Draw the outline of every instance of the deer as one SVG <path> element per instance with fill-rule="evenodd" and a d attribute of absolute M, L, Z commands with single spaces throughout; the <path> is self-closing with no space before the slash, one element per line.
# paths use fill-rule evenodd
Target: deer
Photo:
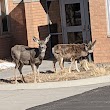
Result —
<path fill-rule="evenodd" d="M 43 59 L 44 59 L 47 46 L 46 45 L 50 38 L 50 34 L 44 39 L 46 40 L 39 40 L 38 38 L 34 37 L 33 36 L 33 41 L 39 44 L 39 47 L 37 48 L 33 48 L 23 45 L 15 45 L 15 46 L 11 48 L 11 55 L 13 60 L 15 64 L 14 75 L 15 73 L 15 83 L 17 83 L 17 79 L 16 70 L 18 69 L 22 79 L 23 84 L 25 82 L 24 77 L 22 73 L 22 69 L 24 65 L 31 65 L 32 71 L 34 75 L 34 82 L 36 82 L 36 70 L 38 75 L 38 79 L 40 82 L 39 75 L 39 70 L 38 72 L 39 67 L 41 64 Z"/>
<path fill-rule="evenodd" d="M 56 65 L 55 67 L 57 60 L 59 63 L 59 67 L 60 65 L 61 70 L 64 70 L 64 61 L 66 60 L 70 60 L 71 62 L 69 69 L 69 73 L 71 73 L 71 71 L 73 63 L 75 63 L 76 70 L 79 72 L 81 71 L 78 69 L 77 61 L 82 58 L 88 59 L 87 58 L 87 56 L 91 53 L 93 53 L 94 46 L 96 42 L 96 39 L 92 44 L 91 40 L 87 45 L 86 43 L 78 44 L 59 44 L 55 45 L 52 49 L 52 52 L 54 56 L 53 64 L 54 70 L 55 73 L 56 71 Z M 85 64 L 86 68 L 85 69 L 86 71 L 90 69 L 89 68 L 87 64 L 87 62 L 85 59 Z"/>

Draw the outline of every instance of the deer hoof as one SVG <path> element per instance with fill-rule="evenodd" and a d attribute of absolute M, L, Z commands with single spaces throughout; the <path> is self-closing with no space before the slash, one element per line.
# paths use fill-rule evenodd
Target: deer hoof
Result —
<path fill-rule="evenodd" d="M 19 81 L 15 80 L 15 84 L 18 84 L 18 82 Z"/>
<path fill-rule="evenodd" d="M 37 83 L 36 79 L 34 82 L 35 83 Z"/>
<path fill-rule="evenodd" d="M 21 81 L 24 83 L 26 83 L 26 81 Z"/>
<path fill-rule="evenodd" d="M 70 73 L 71 73 L 70 69 L 69 72 Z"/>
<path fill-rule="evenodd" d="M 80 72 L 80 70 L 77 70 L 77 72 Z"/>
<path fill-rule="evenodd" d="M 91 70 L 89 68 L 85 68 L 85 71 Z"/>
<path fill-rule="evenodd" d="M 55 73 L 57 73 L 57 71 L 52 71 Z"/>
<path fill-rule="evenodd" d="M 37 81 L 41 83 L 43 81 L 40 79 Z"/>

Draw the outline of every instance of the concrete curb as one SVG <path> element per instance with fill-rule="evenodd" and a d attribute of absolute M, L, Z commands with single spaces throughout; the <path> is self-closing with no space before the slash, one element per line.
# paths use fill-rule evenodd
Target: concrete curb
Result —
<path fill-rule="evenodd" d="M 27 89 L 42 89 L 57 88 L 67 87 L 78 86 L 82 86 L 94 84 L 97 84 L 110 82 L 110 75 L 106 75 L 108 76 L 102 76 L 93 78 L 83 79 L 77 80 L 67 81 L 53 82 L 38 83 L 31 83 L 25 84 L 27 83 L 23 84 L 1 84 L 0 86 L 0 90 L 19 90 L 24 89 L 22 90 Z"/>

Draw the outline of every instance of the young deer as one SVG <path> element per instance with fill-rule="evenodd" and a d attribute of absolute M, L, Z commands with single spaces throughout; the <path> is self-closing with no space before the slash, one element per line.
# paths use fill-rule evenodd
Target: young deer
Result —
<path fill-rule="evenodd" d="M 47 46 L 46 48 L 46 45 L 49 40 L 50 36 L 50 35 L 44 40 L 39 40 L 35 37 L 33 37 L 33 41 L 38 43 L 39 44 L 39 48 L 31 48 L 27 46 L 21 45 L 15 45 L 15 46 L 11 48 L 11 55 L 13 59 L 13 60 L 15 63 L 15 72 L 14 70 L 15 76 L 15 82 L 17 83 L 16 69 L 18 69 L 22 78 L 22 81 L 25 82 L 22 72 L 22 69 L 23 65 L 31 65 L 32 70 L 34 75 L 34 82 L 36 82 L 36 70 L 37 68 L 37 73 L 39 78 L 39 72 L 38 70 L 39 66 L 42 62 L 42 61 L 44 58 Z"/>
<path fill-rule="evenodd" d="M 71 70 L 73 63 L 75 63 L 76 69 L 79 73 L 81 71 L 78 69 L 77 60 L 78 60 L 82 57 L 87 57 L 89 53 L 92 53 L 93 52 L 93 48 L 96 42 L 96 39 L 93 43 L 89 42 L 88 44 L 83 43 L 81 44 L 59 44 L 55 45 L 52 49 L 52 52 L 54 56 L 55 57 L 53 61 L 55 73 L 56 71 L 56 67 L 55 65 L 58 60 L 61 70 L 65 69 L 64 68 L 64 60 L 70 60 L 71 62 L 71 64 L 69 68 L 69 72 L 71 72 Z M 87 69 L 86 67 L 87 71 L 89 69 L 86 61 L 86 65 Z"/>

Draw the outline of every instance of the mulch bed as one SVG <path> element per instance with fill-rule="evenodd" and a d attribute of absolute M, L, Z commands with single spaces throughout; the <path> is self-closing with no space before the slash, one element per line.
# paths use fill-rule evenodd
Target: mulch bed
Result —
<path fill-rule="evenodd" d="M 69 74 L 68 69 L 64 69 L 66 70 L 64 72 L 58 71 L 56 72 L 58 73 L 51 72 L 53 71 L 41 72 L 40 70 L 40 76 L 39 76 L 41 81 L 40 83 L 46 82 L 50 82 L 65 81 L 73 80 L 84 79 L 94 77 L 96 77 L 110 74 L 110 65 L 105 65 L 107 66 L 102 65 L 98 65 L 98 66 L 92 63 L 87 64 L 89 65 L 90 70 L 86 71 L 82 68 L 80 68 L 81 72 L 76 72 L 78 71 L 74 70 L 70 73 Z M 34 80 L 34 75 L 32 73 L 28 73 L 30 74 L 24 76 L 24 78 L 27 84 L 28 83 L 32 83 Z M 2 79 L 0 80 L 0 84 L 14 84 L 15 82 L 14 76 L 13 78 L 7 79 Z M 18 77 L 18 82 L 21 83 L 22 83 L 21 77 Z M 37 78 L 37 82 L 39 82 L 38 77 Z"/>

